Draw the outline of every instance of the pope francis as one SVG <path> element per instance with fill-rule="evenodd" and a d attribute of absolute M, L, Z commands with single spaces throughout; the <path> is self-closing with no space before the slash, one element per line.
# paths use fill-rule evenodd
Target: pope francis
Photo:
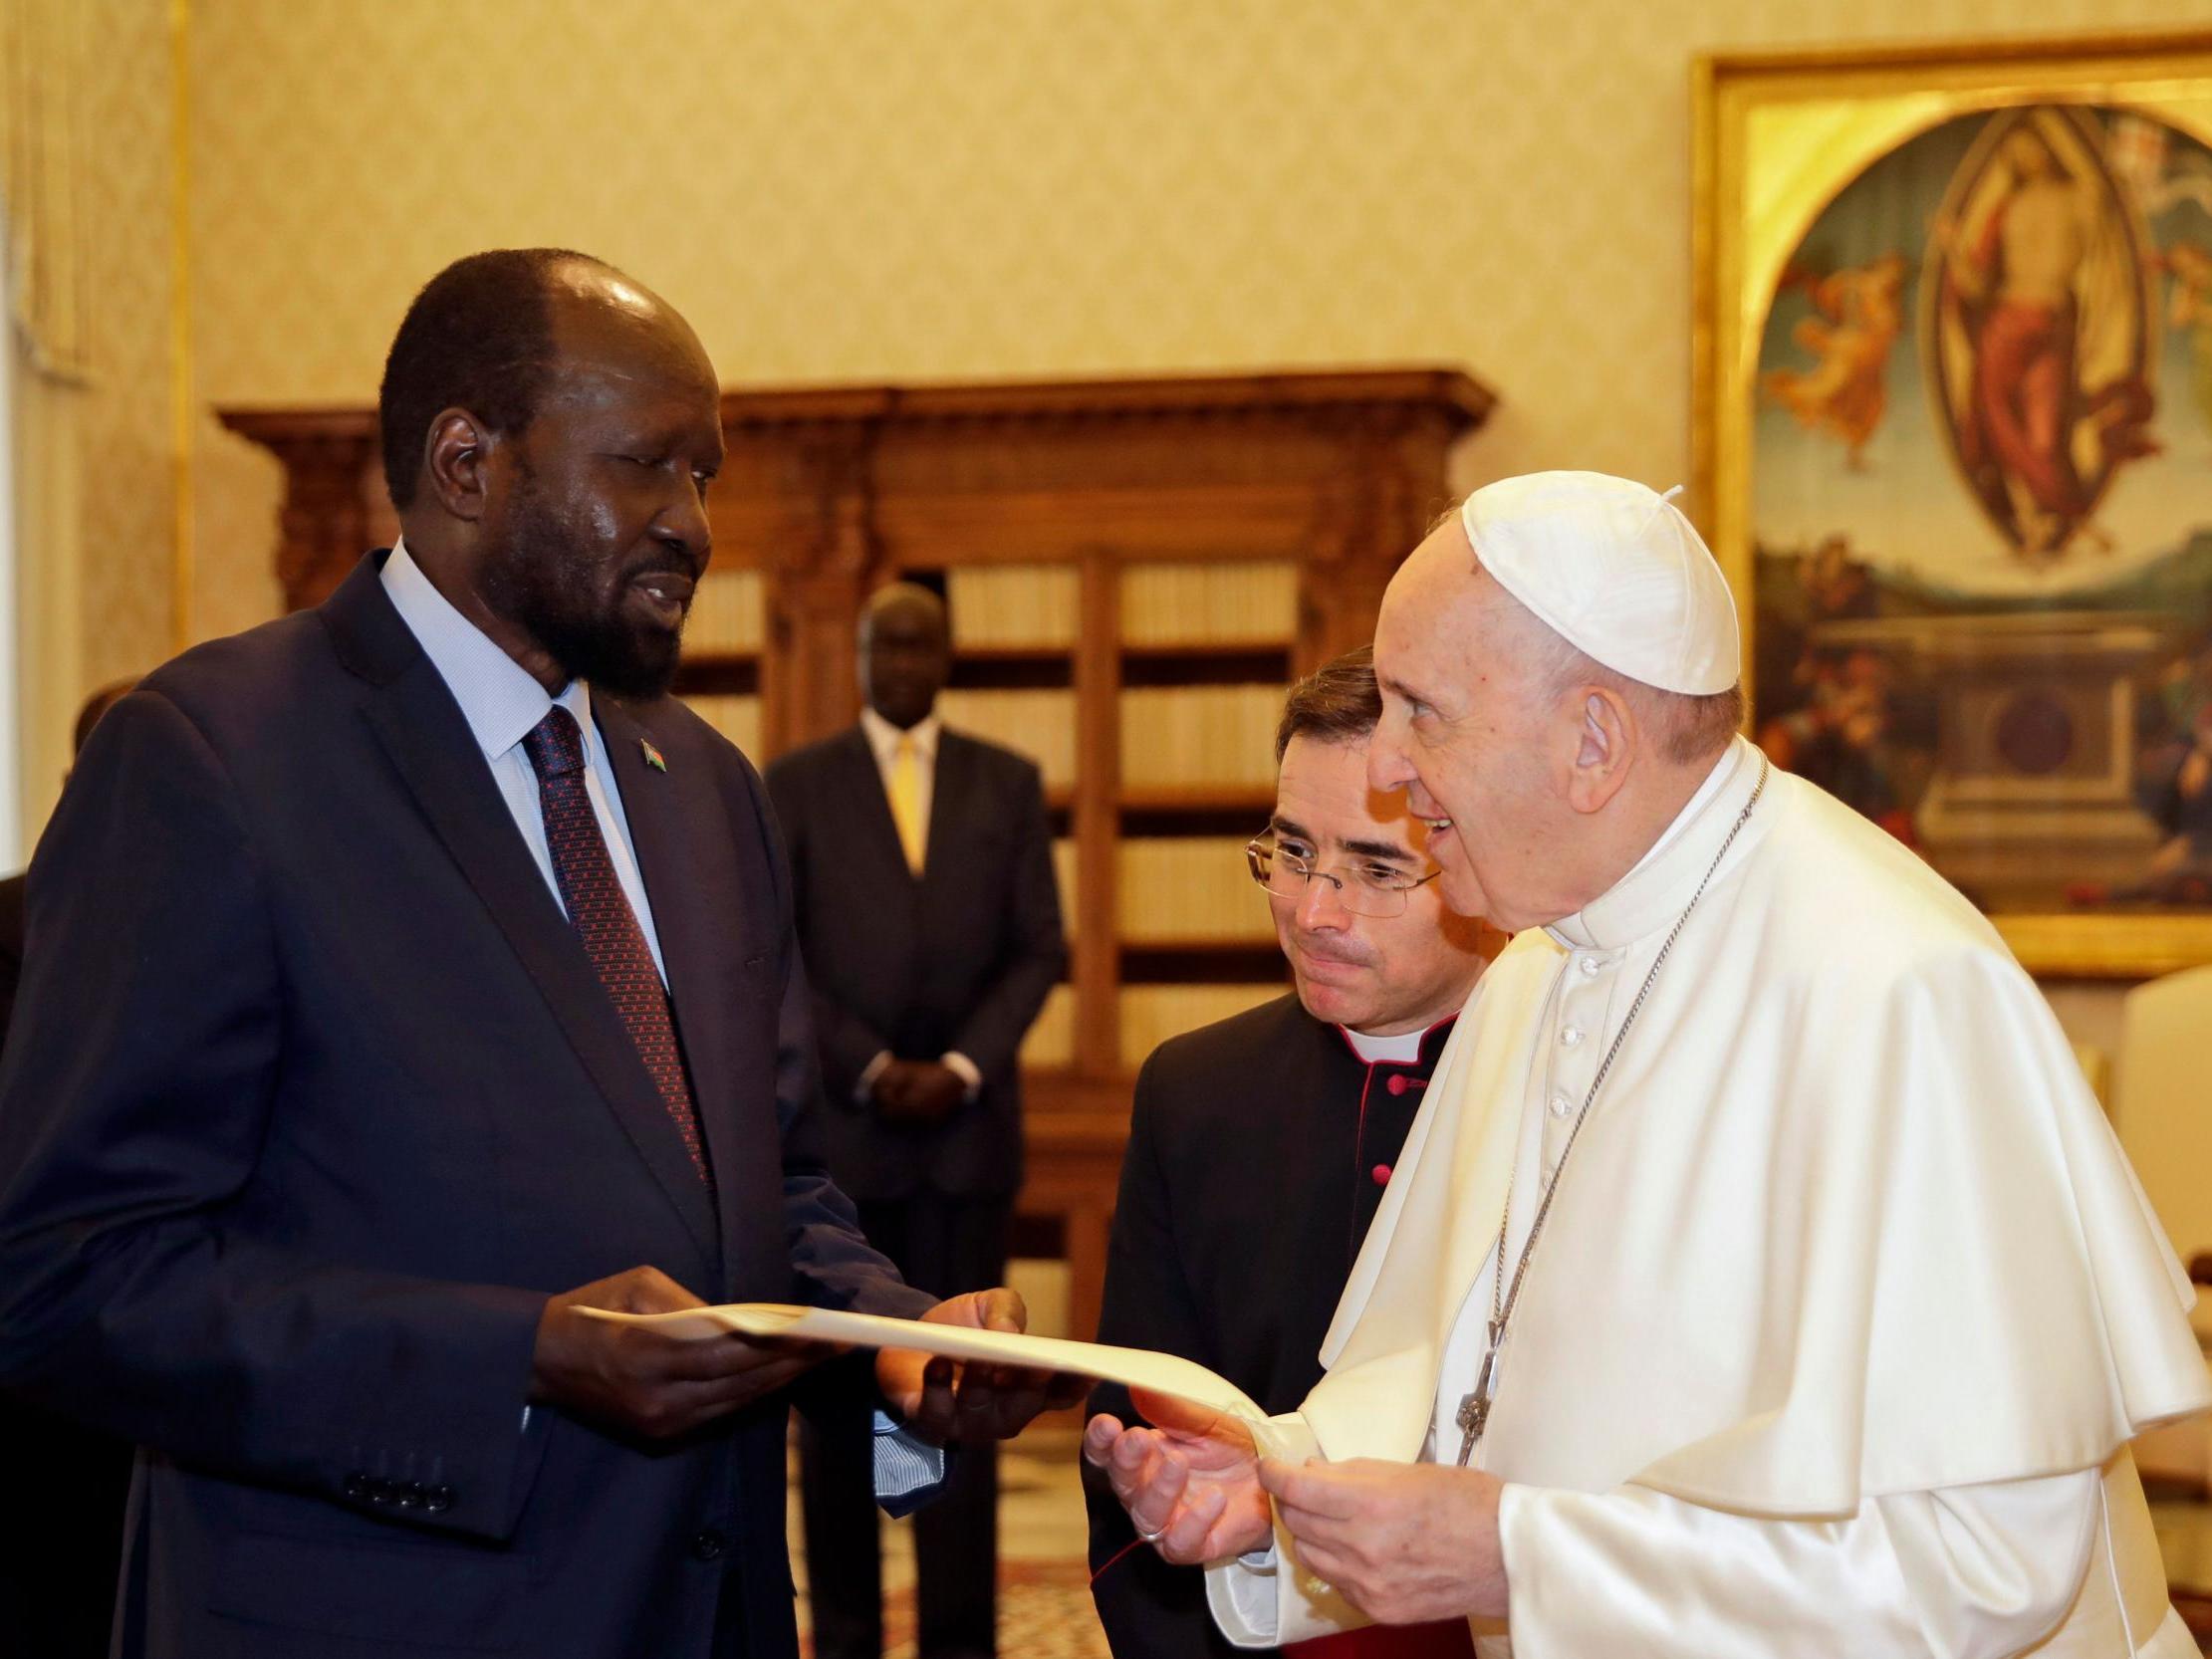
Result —
<path fill-rule="evenodd" d="M 1409 791 L 1455 909 L 1521 930 L 1456 1028 L 1323 1346 L 1327 1375 L 1281 1429 L 1311 1457 L 1257 1460 L 1249 1437 L 1162 1399 L 1139 1399 L 1154 1429 L 1095 1418 L 1085 1439 L 1142 1533 L 1171 1560 L 1207 1563 L 1213 1615 L 1237 1645 L 1274 1646 L 1363 1624 L 1470 1616 L 1482 1655 L 1863 1656 L 2188 1656 L 2125 1443 L 2141 1429 L 2212 1403 L 2185 1311 L 2191 1294 L 2049 1010 L 1985 919 L 1906 849 L 1740 739 L 1739 626 L 1725 578 L 1672 501 L 1620 479 L 1553 472 L 1481 489 L 1409 558 L 1387 591 L 1374 647 L 1386 712 L 1370 746 L 1370 783 Z"/>

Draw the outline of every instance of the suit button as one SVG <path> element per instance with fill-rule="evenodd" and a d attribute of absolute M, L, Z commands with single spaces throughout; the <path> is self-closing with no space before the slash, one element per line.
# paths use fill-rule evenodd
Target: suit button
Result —
<path fill-rule="evenodd" d="M 379 1479 L 373 1479 L 369 1484 L 368 1498 L 371 1504 L 382 1506 L 393 1503 L 397 1495 L 397 1489 L 393 1483 Z"/>
<path fill-rule="evenodd" d="M 358 1472 L 352 1472 L 345 1477 L 342 1487 L 343 1496 L 350 1501 L 359 1503 L 367 1501 L 369 1494 L 369 1484 L 366 1476 Z"/>
<path fill-rule="evenodd" d="M 703 1562 L 710 1562 L 717 1559 L 727 1551 L 729 1541 L 724 1534 L 714 1529 L 706 1529 L 696 1534 L 691 1543 L 691 1552 L 694 1558 Z"/>
<path fill-rule="evenodd" d="M 1378 1163 L 1370 1170 L 1370 1178 L 1376 1187 L 1386 1187 L 1392 1175 L 1392 1166 L 1385 1163 Z"/>
<path fill-rule="evenodd" d="M 404 1511 L 423 1507 L 426 1496 L 425 1490 L 420 1483 L 408 1482 L 397 1486 L 395 1490 L 395 1501 L 397 1506 Z"/>
<path fill-rule="evenodd" d="M 1391 1074 L 1386 1085 L 1387 1091 L 1394 1096 L 1401 1095 L 1405 1092 L 1407 1084 L 1405 1075 L 1401 1072 Z"/>
<path fill-rule="evenodd" d="M 423 1506 L 426 1513 L 439 1514 L 451 1509 L 456 1500 L 454 1489 L 447 1485 L 437 1484 L 428 1488 L 424 1495 Z"/>

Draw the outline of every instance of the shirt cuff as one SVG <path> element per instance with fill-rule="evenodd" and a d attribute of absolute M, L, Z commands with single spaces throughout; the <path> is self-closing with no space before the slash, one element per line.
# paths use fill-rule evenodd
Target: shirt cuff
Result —
<path fill-rule="evenodd" d="M 860 1073 L 855 1085 L 854 1096 L 856 1103 L 865 1105 L 871 1103 L 873 1084 L 894 1057 L 886 1050 L 877 1053 Z"/>
<path fill-rule="evenodd" d="M 940 1063 L 961 1077 L 965 1085 L 965 1101 L 972 1102 L 979 1096 L 983 1083 L 983 1076 L 980 1069 L 970 1058 L 957 1051 L 944 1053 L 940 1058 Z"/>
<path fill-rule="evenodd" d="M 933 1498 L 946 1477 L 948 1457 L 945 1449 L 920 1440 L 880 1409 L 873 1413 L 873 1492 L 879 1506 L 895 1519 L 910 1514 Z"/>

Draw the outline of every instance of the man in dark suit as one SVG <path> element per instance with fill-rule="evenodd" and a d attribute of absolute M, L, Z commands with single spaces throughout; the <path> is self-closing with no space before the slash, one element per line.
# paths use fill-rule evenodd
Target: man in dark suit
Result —
<path fill-rule="evenodd" d="M 1209 1366 L 1270 1412 L 1294 1410 L 1321 1375 L 1319 1351 L 1334 1308 L 1452 1025 L 1496 944 L 1478 922 L 1443 908 L 1422 825 L 1408 816 L 1403 796 L 1366 788 L 1366 746 L 1381 710 L 1368 652 L 1357 651 L 1293 687 L 1278 731 L 1279 795 L 1269 826 L 1247 854 L 1296 979 L 1296 994 L 1163 1043 L 1140 1070 L 1111 1236 L 1099 1341 L 1182 1354 Z M 1085 1463 L 1095 1601 L 1113 1651 L 1123 1659 L 1214 1659 L 1234 1653 L 1207 1615 L 1203 1577 L 1145 1549 L 1100 1471 Z M 1465 1623 L 1369 1628 L 1299 1651 L 1404 1657 L 1470 1654 Z M 1102 1384 L 1089 1409 L 1129 1419 L 1127 1391 Z"/>
<path fill-rule="evenodd" d="M 1005 1273 L 1007 1227 L 1023 1164 L 1018 1046 L 1064 964 L 1065 950 L 1040 773 L 1026 758 L 942 727 L 933 710 L 950 668 L 949 632 L 941 600 L 922 588 L 898 584 L 878 592 L 862 611 L 860 644 L 865 706 L 859 725 L 774 763 L 766 779 L 790 847 L 798 927 L 814 988 L 829 1107 L 826 1125 L 831 1171 L 857 1202 L 864 1232 L 913 1285 L 943 1296 L 995 1282 Z M 817 1652 L 825 1659 L 873 1659 L 881 1645 L 875 1514 L 866 1489 L 867 1422 L 823 1419 L 803 1437 L 808 1555 Z M 941 1500 L 915 1519 L 921 1659 L 970 1659 L 995 1653 L 996 1458 L 989 1449 L 964 1454 Z"/>
<path fill-rule="evenodd" d="M 13 1396 L 0 1396 L 0 1444 L 8 1447 L 8 1466 L 21 1489 L 46 1495 L 37 1506 L 13 1506 L 0 1513 L 0 1659 L 101 1659 L 109 1650 L 132 1454 L 129 1444 Z M 0 1053 L 4 1045 L 23 966 L 24 876 L 0 878 Z M 80 708 L 73 734 L 73 755 L 82 751 L 94 725 L 135 682 L 123 681 L 100 687 Z"/>
<path fill-rule="evenodd" d="M 152 674 L 100 722 L 30 867 L 26 972 L 0 1086 L 0 1378 L 139 1444 L 117 1650 L 161 1659 L 492 1649 L 576 1659 L 796 1655 L 782 1511 L 785 1390 L 820 1354 L 728 1335 L 704 1342 L 591 1316 L 764 1299 L 1004 1325 L 1017 1307 L 1008 1292 L 935 1304 L 866 1247 L 819 1159 L 815 1054 L 784 866 L 758 780 L 741 755 L 663 693 L 710 541 L 703 493 L 722 457 L 716 379 L 692 331 L 643 287 L 584 255 L 537 249 L 460 260 L 417 296 L 390 350 L 381 399 L 384 465 L 404 540 L 366 559 L 324 606 L 194 650 Z M 886 1354 L 877 1376 L 923 1430 L 954 1420 L 945 1367 Z M 1035 1403 L 961 1378 L 960 1416 L 1005 1429 Z"/>

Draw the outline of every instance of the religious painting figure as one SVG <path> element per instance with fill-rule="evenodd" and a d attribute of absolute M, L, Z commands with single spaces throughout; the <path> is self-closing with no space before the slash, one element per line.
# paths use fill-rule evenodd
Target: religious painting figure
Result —
<path fill-rule="evenodd" d="M 1936 319 L 1934 378 L 1958 461 L 1972 490 L 2023 561 L 2034 567 L 2055 563 L 2078 534 L 2107 552 L 2113 543 L 2089 518 L 2119 466 L 2158 451 L 2144 427 L 2155 406 L 2147 378 L 2142 244 L 2118 186 L 2102 164 L 2096 133 L 2058 110 L 2030 110 L 1995 118 L 1956 175 L 1929 244 L 1929 266 Z"/>
<path fill-rule="evenodd" d="M 2212 423 L 2212 249 L 2196 241 L 2180 240 L 2158 253 L 2158 264 L 2172 279 L 2168 317 L 2170 327 L 2185 332 L 2190 347 L 2191 394 L 2200 413 Z"/>
<path fill-rule="evenodd" d="M 1823 278 L 1793 267 L 1782 282 L 1805 287 L 1818 315 L 1798 322 L 1792 338 L 1817 359 L 1811 367 L 1771 369 L 1760 378 L 1763 395 L 1788 410 L 1808 430 L 1833 437 L 1845 447 L 1845 464 L 1854 471 L 1866 469 L 1864 450 L 1887 408 L 1886 373 L 1888 360 L 1903 324 L 1902 295 L 1907 262 L 1893 251 L 1864 266 L 1841 269 Z"/>

